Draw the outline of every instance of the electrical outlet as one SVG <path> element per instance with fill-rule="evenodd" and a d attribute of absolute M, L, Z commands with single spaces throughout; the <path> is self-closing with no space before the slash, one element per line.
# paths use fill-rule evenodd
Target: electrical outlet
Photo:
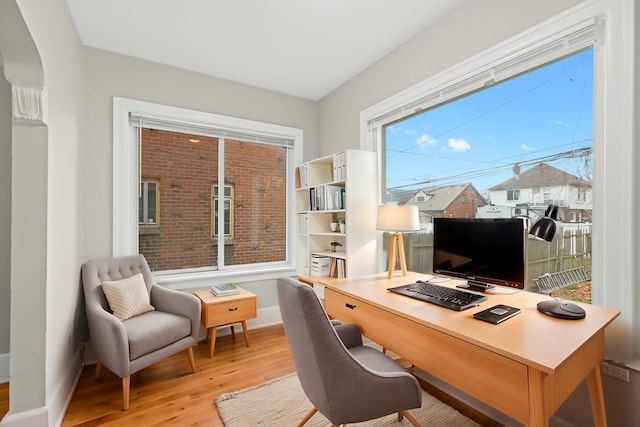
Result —
<path fill-rule="evenodd" d="M 617 366 L 607 362 L 601 362 L 601 369 L 603 374 L 626 382 L 630 382 L 629 375 L 629 370 L 624 367 Z"/>

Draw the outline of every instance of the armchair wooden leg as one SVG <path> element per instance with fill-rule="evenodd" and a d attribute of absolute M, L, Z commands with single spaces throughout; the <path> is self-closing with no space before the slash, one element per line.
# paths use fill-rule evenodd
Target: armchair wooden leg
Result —
<path fill-rule="evenodd" d="M 188 357 L 192 372 L 194 373 L 196 372 L 195 361 L 192 347 L 189 347 L 187 350 Z"/>
<path fill-rule="evenodd" d="M 122 377 L 123 402 L 123 411 L 127 411 L 129 408 L 130 383 L 130 376 Z"/>
<path fill-rule="evenodd" d="M 312 408 L 304 417 L 298 424 L 297 427 L 301 427 L 304 426 L 309 419 L 317 412 L 317 408 L 316 407 L 312 407 Z"/>
<path fill-rule="evenodd" d="M 100 378 L 102 369 L 102 363 L 99 361 L 97 361 L 96 366 L 95 378 L 96 380 Z"/>
<path fill-rule="evenodd" d="M 420 423 L 415 419 L 412 414 L 405 410 L 398 412 L 398 421 L 402 421 L 403 417 L 406 417 L 409 422 L 415 427 L 421 427 Z"/>

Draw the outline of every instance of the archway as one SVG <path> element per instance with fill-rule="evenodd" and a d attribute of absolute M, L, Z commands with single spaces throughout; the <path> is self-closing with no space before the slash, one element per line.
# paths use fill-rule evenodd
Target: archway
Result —
<path fill-rule="evenodd" d="M 11 236 L 9 269 L 10 273 L 9 370 L 10 386 L 9 411 L 3 422 L 13 414 L 28 411 L 42 412 L 43 425 L 47 424 L 45 405 L 46 275 L 47 175 L 47 148 L 46 107 L 43 72 L 40 56 L 18 6 L 16 0 L 0 1 L 0 51 L 5 77 L 10 87 L 11 114 L 9 118 L 4 117 L 0 120 L 1 132 L 11 138 L 3 138 L 3 153 L 10 152 L 11 158 L 9 227 Z M 25 334 L 24 326 L 29 328 L 29 334 Z M 6 253 L 0 252 L 0 256 L 7 257 Z"/>

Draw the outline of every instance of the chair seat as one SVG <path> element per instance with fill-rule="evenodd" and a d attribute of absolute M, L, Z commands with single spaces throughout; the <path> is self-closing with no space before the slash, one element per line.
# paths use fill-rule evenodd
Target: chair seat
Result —
<path fill-rule="evenodd" d="M 191 334 L 191 324 L 189 319 L 185 317 L 170 313 L 157 311 L 151 311 L 131 318 L 124 321 L 123 324 L 127 332 L 130 352 L 130 360 L 134 360 L 139 357 L 171 344 Z"/>

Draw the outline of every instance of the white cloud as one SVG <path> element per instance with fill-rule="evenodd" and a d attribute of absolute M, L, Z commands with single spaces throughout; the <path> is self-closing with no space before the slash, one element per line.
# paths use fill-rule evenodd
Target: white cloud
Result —
<path fill-rule="evenodd" d="M 521 144 L 521 149 L 525 150 L 526 151 L 535 151 L 536 149 L 535 147 L 531 147 L 526 144 Z"/>
<path fill-rule="evenodd" d="M 557 126 L 566 127 L 568 128 L 569 126 L 569 124 L 561 120 L 556 120 L 556 124 Z"/>
<path fill-rule="evenodd" d="M 456 152 L 463 152 L 471 149 L 470 145 L 466 140 L 462 139 L 449 138 L 448 143 L 448 148 Z"/>
<path fill-rule="evenodd" d="M 416 144 L 418 146 L 433 146 L 437 145 L 437 140 L 429 135 L 427 134 L 423 134 L 417 139 Z"/>

